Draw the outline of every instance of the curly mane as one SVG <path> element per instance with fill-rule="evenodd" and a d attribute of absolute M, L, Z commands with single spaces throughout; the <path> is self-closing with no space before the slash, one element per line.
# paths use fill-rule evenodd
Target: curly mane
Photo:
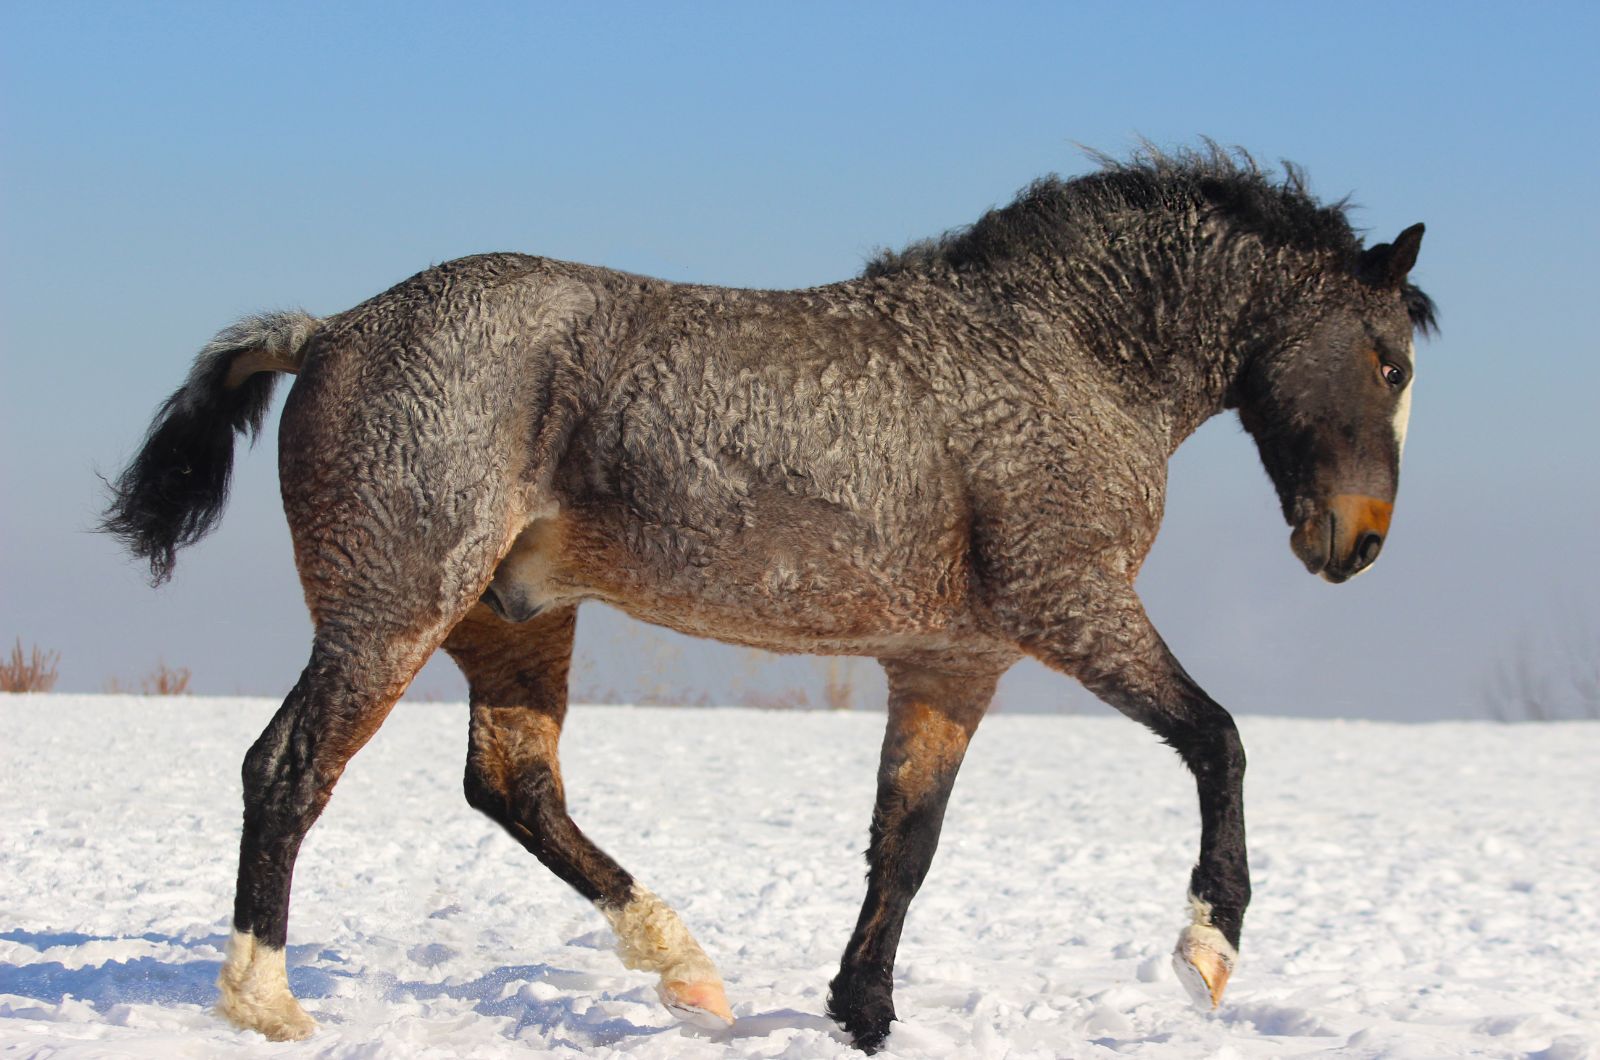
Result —
<path fill-rule="evenodd" d="M 1361 237 L 1349 220 L 1349 199 L 1323 205 L 1310 194 L 1303 168 L 1284 161 L 1281 178 L 1264 169 L 1242 148 L 1225 149 L 1208 140 L 1202 149 L 1163 151 L 1147 144 L 1125 161 L 1091 151 L 1100 171 L 1066 180 L 1053 173 L 1028 184 L 1010 204 L 990 210 L 975 222 L 897 250 L 879 250 L 864 268 L 864 277 L 883 277 L 905 272 L 988 271 L 1047 248 L 1063 255 L 1112 240 L 1120 215 L 1158 213 L 1225 218 L 1233 232 L 1252 235 L 1269 245 L 1329 254 L 1354 272 L 1364 247 Z M 1409 283 L 1402 291 L 1413 326 L 1426 333 L 1436 328 L 1433 300 Z"/>

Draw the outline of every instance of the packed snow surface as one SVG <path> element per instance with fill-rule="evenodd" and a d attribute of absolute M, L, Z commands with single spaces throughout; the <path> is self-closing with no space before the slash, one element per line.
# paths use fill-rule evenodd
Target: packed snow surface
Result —
<path fill-rule="evenodd" d="M 719 1034 L 680 1026 L 656 1002 L 650 977 L 621 968 L 605 921 L 460 797 L 465 708 L 405 702 L 351 766 L 299 858 L 290 928 L 290 982 L 322 1029 L 304 1042 L 279 1046 L 210 1015 L 231 906 L 239 821 L 239 760 L 276 705 L 263 700 L 97 696 L 0 696 L 0 1054 L 60 1057 L 856 1057 L 823 1012 L 826 989 L 864 893 L 862 861 L 882 715 L 575 706 L 562 745 L 573 816 L 637 877 L 678 908 L 723 972 L 737 1023 Z M 1247 918 L 1242 961 L 1219 1011 L 1192 1008 L 1169 966 L 1199 832 L 1193 784 L 1176 757 L 1141 728 L 1117 717 L 1000 715 L 984 722 L 957 785 L 932 873 L 912 909 L 899 955 L 890 1057 L 1531 1057 L 1565 1060 L 1600 1054 L 1600 725 L 1387 724 L 1243 718 L 1255 901 Z"/>

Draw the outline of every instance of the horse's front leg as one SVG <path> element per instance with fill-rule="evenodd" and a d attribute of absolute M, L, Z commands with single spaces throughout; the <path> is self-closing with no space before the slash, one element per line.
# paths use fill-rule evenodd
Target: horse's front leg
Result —
<path fill-rule="evenodd" d="M 868 853 L 869 866 L 867 895 L 839 972 L 830 985 L 828 1013 L 849 1032 L 858 1047 L 871 1054 L 881 1046 L 895 1017 L 892 976 L 898 943 L 909 904 L 927 874 L 938 840 L 945 807 L 969 740 L 992 697 L 999 672 L 953 673 L 885 660 L 890 690 L 888 723 L 881 756 Z"/>
<path fill-rule="evenodd" d="M 1056 612 L 1063 616 L 1026 640 L 1024 646 L 1048 665 L 1075 676 L 1102 700 L 1151 729 L 1178 752 L 1196 779 L 1201 820 L 1200 853 L 1189 884 L 1190 923 L 1182 930 L 1173 958 L 1176 971 L 1196 1003 L 1216 1007 L 1237 960 L 1243 917 L 1251 895 L 1246 846 L 1242 785 L 1247 761 L 1233 718 L 1188 675 L 1151 624 L 1131 587 L 1112 583 Z"/>

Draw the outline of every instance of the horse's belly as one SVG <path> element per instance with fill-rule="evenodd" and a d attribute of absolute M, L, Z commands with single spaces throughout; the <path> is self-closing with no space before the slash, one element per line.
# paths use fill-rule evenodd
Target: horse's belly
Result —
<path fill-rule="evenodd" d="M 969 624 L 965 541 L 958 527 L 930 523 L 886 538 L 842 511 L 804 510 L 804 504 L 770 504 L 739 526 L 672 527 L 643 522 L 616 506 L 570 510 L 531 526 L 498 569 L 493 587 L 506 598 L 518 598 L 533 609 L 585 599 L 600 599 L 642 620 L 688 634 L 780 651 L 882 654 L 899 645 L 959 635 Z"/>

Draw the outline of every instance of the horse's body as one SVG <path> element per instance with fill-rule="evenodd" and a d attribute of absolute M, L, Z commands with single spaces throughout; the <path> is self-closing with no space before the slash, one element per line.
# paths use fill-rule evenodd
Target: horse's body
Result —
<path fill-rule="evenodd" d="M 1208 416 L 1237 405 L 1258 441 L 1307 566 L 1338 581 L 1371 564 L 1388 525 L 1402 434 L 1411 329 L 1431 322 L 1427 300 L 1405 281 L 1421 231 L 1364 252 L 1339 211 L 1216 155 L 1144 161 L 1071 183 L 1046 181 L 964 233 L 880 259 L 859 279 L 806 291 L 751 291 L 675 284 L 517 254 L 484 255 L 440 265 L 337 317 L 278 314 L 242 321 L 208 346 L 123 478 L 108 523 L 166 576 L 174 552 L 215 522 L 226 488 L 232 432 L 259 425 L 275 370 L 299 373 L 280 425 L 280 483 L 316 637 L 309 667 L 245 762 L 245 822 L 233 944 L 222 978 L 224 1014 L 277 1038 L 311 1031 L 281 974 L 293 856 L 341 772 L 431 653 L 442 645 L 465 670 L 473 699 L 466 795 L 608 916 L 627 964 L 658 973 L 667 1006 L 700 1022 L 732 1018 L 714 968 L 674 914 L 579 832 L 566 813 L 556 755 L 577 604 L 595 598 L 682 632 L 781 651 L 873 655 L 888 669 L 891 705 L 872 834 L 867 901 L 830 996 L 830 1010 L 869 1051 L 889 1032 L 894 952 L 906 908 L 927 869 L 954 774 L 1001 673 L 1025 652 L 1070 675 L 1174 744 L 1197 775 L 1204 828 L 1177 965 L 1197 994 L 1217 1000 L 1231 968 L 1249 892 L 1240 788 L 1245 760 L 1230 718 L 1182 671 L 1144 615 L 1132 584 L 1161 520 L 1167 456 Z"/>

